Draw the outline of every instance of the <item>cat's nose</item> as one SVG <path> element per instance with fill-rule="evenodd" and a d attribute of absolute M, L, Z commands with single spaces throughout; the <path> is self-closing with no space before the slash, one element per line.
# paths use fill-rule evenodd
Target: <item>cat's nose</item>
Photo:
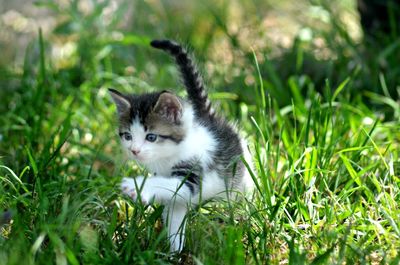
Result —
<path fill-rule="evenodd" d="M 131 150 L 131 151 L 134 155 L 138 155 L 140 152 L 140 150 L 134 149 Z"/>

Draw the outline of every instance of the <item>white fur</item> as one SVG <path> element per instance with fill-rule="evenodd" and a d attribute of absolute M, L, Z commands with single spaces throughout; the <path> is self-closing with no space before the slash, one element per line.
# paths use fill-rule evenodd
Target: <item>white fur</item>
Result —
<path fill-rule="evenodd" d="M 249 168 L 245 170 L 244 175 L 242 179 L 242 185 L 239 186 L 242 187 L 242 191 L 246 193 L 252 191 L 254 187 L 254 182 L 249 172 L 249 171 L 254 172 L 255 172 L 253 167 L 252 158 L 249 148 L 246 141 L 243 138 L 241 141 L 241 144 L 243 152 L 243 156 L 244 160 L 248 163 L 248 166 Z"/>
<path fill-rule="evenodd" d="M 183 248 L 185 236 L 184 234 L 185 228 L 186 223 L 185 218 L 187 211 L 188 210 L 187 205 L 182 205 L 174 203 L 166 204 L 163 214 L 163 218 L 164 222 L 168 225 L 168 236 L 170 240 L 170 248 L 172 252 L 180 252 Z"/>
<path fill-rule="evenodd" d="M 193 111 L 190 105 L 186 103 L 183 108 L 182 123 L 185 127 L 186 137 L 178 144 L 168 141 L 161 143 L 152 143 L 145 140 L 146 132 L 138 120 L 134 121 L 130 128 L 133 138 L 130 142 L 123 139 L 123 144 L 133 158 L 146 166 L 155 175 L 151 177 L 147 178 L 140 176 L 135 179 L 129 178 L 124 178 L 121 184 L 121 188 L 123 192 L 135 200 L 140 198 L 143 203 L 147 204 L 153 202 L 159 203 L 165 205 L 164 220 L 168 228 L 168 234 L 170 239 L 171 251 L 181 251 L 184 243 L 184 218 L 190 204 L 196 204 L 203 200 L 226 195 L 226 186 L 224 180 L 213 170 L 205 171 L 202 179 L 201 192 L 193 197 L 191 192 L 187 186 L 183 184 L 181 178 L 171 177 L 171 168 L 180 161 L 195 158 L 199 159 L 200 166 L 205 169 L 212 162 L 212 158 L 209 154 L 213 152 L 216 147 L 216 141 L 208 130 L 203 126 L 195 122 L 193 118 Z M 251 179 L 247 176 L 244 180 L 244 189 L 249 185 Z M 246 146 L 242 146 L 247 160 L 249 154 Z M 131 149 L 139 150 L 138 156 L 133 156 Z"/>

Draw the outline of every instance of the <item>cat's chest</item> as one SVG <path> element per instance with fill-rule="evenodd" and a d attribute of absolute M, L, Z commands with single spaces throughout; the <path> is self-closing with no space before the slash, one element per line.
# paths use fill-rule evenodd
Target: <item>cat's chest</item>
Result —
<path fill-rule="evenodd" d="M 152 175 L 155 176 L 161 176 L 166 177 L 171 175 L 171 169 L 167 170 L 167 169 L 163 170 L 153 170 Z"/>
<path fill-rule="evenodd" d="M 147 167 L 149 173 L 150 173 L 154 176 L 167 176 L 171 175 L 173 165 L 167 161 L 155 161 L 146 164 L 146 169 Z"/>
<path fill-rule="evenodd" d="M 177 171 L 182 172 L 188 172 L 190 171 L 201 172 L 203 167 L 201 162 L 198 157 L 193 157 L 190 159 L 186 159 L 174 161 L 172 159 L 168 161 L 164 161 L 164 163 L 160 161 L 157 162 L 152 164 L 148 164 L 147 167 L 148 171 L 154 176 L 161 176 L 166 177 L 174 175 L 173 173 Z"/>

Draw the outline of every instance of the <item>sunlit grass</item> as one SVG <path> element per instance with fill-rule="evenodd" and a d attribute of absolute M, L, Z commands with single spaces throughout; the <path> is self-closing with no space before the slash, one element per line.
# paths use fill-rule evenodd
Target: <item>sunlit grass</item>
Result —
<path fill-rule="evenodd" d="M 237 202 L 209 202 L 192 210 L 188 216 L 186 248 L 180 255 L 169 255 L 167 234 L 161 223 L 162 206 L 143 207 L 122 196 L 118 188 L 121 177 L 142 174 L 144 170 L 124 156 L 118 142 L 113 105 L 107 95 L 106 88 L 113 87 L 129 92 L 142 92 L 170 87 L 183 96 L 183 88 L 177 85 L 177 70 L 165 56 L 156 55 L 147 44 L 151 37 L 159 34 L 158 29 L 150 29 L 145 22 L 139 24 L 150 31 L 139 35 L 131 33 L 116 36 L 112 31 L 124 12 L 117 12 L 111 25 L 97 24 L 103 13 L 101 4 L 89 17 L 79 13 L 73 4 L 69 9 L 57 11 L 68 18 L 58 29 L 75 43 L 69 60 L 61 62 L 52 57 L 53 42 L 39 34 L 36 43 L 28 47 L 22 72 L 7 75 L 6 92 L 1 91 L 0 141 L 0 264 L 189 264 L 397 264 L 400 260 L 400 181 L 399 177 L 400 123 L 400 107 L 394 96 L 398 65 L 394 62 L 399 47 L 390 43 L 378 56 L 393 68 L 378 72 L 375 60 L 359 62 L 357 52 L 352 57 L 338 52 L 343 44 L 358 51 L 351 39 L 341 36 L 348 41 L 335 46 L 336 35 L 325 35 L 325 41 L 332 44 L 331 51 L 337 55 L 334 72 L 330 61 L 324 63 L 323 79 L 309 74 L 308 59 L 319 65 L 305 43 L 294 41 L 292 50 L 280 60 L 270 57 L 267 50 L 245 49 L 224 25 L 228 20 L 223 13 L 214 12 L 209 18 L 228 39 L 228 45 L 235 52 L 242 53 L 241 63 L 226 70 L 236 73 L 227 79 L 216 70 L 209 83 L 219 86 L 210 88 L 211 97 L 218 107 L 221 114 L 238 123 L 248 137 L 254 160 L 255 193 Z M 203 49 L 194 50 L 206 58 L 208 46 L 188 31 L 189 40 Z M 289 66 L 286 71 L 279 71 L 280 61 Z M 357 92 L 363 86 L 369 91 Z M 92 25 L 96 30 L 88 31 Z"/>

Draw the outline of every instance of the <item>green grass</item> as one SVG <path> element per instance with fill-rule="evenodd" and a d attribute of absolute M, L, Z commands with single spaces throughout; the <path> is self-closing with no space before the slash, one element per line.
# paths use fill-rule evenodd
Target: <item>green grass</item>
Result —
<path fill-rule="evenodd" d="M 379 53 L 375 53 L 376 47 L 354 42 L 337 18 L 329 29 L 318 27 L 312 28 L 316 38 L 321 36 L 336 59 L 317 59 L 312 42 L 297 39 L 289 49 L 274 57 L 270 49 L 247 49 L 238 34 L 229 29 L 228 2 L 199 4 L 189 4 L 180 11 L 167 4 L 135 3 L 136 14 L 153 14 L 153 18 L 138 15 L 133 18 L 135 27 L 131 32 L 119 29 L 129 2 L 123 2 L 106 24 L 103 11 L 109 2 L 97 3 L 91 13 L 83 14 L 74 0 L 65 8 L 50 2 L 41 2 L 62 20 L 49 38 L 39 35 L 27 49 L 22 67 L 11 65 L 1 67 L 0 146 L 0 264 L 317 264 L 398 264 L 400 260 L 400 106 L 398 101 L 400 36 L 392 36 L 383 42 Z M 131 161 L 127 161 L 119 145 L 116 130 L 115 109 L 105 89 L 113 87 L 129 92 L 143 92 L 171 87 L 180 94 L 184 92 L 178 81 L 176 68 L 168 57 L 148 47 L 149 39 L 166 36 L 176 37 L 177 31 L 180 38 L 191 43 L 203 69 L 208 69 L 204 61 L 211 61 L 214 66 L 213 75 L 208 77 L 211 97 L 218 105 L 219 113 L 238 123 L 248 138 L 254 157 L 256 189 L 253 196 L 238 202 L 209 202 L 192 210 L 188 216 L 187 239 L 184 253 L 175 256 L 168 254 L 167 234 L 161 223 L 162 206 L 143 207 L 122 196 L 118 188 L 121 177 L 139 175 L 144 170 Z M 60 40 L 73 44 L 73 52 L 61 61 L 53 58 L 51 52 Z M 238 58 L 228 66 L 215 58 L 215 47 L 228 43 L 229 54 Z M 258 1 L 237 1 L 244 9 L 254 12 L 254 20 L 262 16 L 257 11 Z M 188 11 L 199 15 L 183 24 L 182 18 L 175 13 Z M 5 222 L 2 212 L 8 210 L 13 214 L 11 223 Z M 323 6 L 334 19 L 336 15 L 325 2 Z M 173 27 L 158 22 L 168 20 Z"/>

